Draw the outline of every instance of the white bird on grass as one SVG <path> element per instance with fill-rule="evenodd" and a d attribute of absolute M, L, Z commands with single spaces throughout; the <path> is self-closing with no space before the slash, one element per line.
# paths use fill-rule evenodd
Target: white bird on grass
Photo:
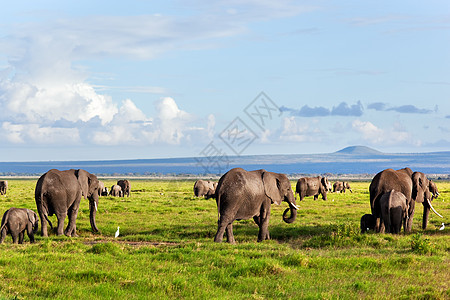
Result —
<path fill-rule="evenodd" d="M 440 230 L 444 230 L 445 226 L 445 225 L 443 222 L 442 225 L 439 229 Z"/>
<path fill-rule="evenodd" d="M 115 234 L 115 237 L 116 239 L 119 235 L 119 227 L 120 229 L 119 225 Z"/>

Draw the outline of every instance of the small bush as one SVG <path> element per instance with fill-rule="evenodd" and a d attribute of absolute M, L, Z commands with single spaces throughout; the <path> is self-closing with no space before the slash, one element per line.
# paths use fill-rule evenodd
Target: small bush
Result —
<path fill-rule="evenodd" d="M 419 233 L 416 234 L 411 237 L 411 248 L 414 253 L 423 254 L 430 254 L 434 252 L 435 248 L 434 244 L 432 244 L 429 238 L 423 237 L 423 234 Z"/>

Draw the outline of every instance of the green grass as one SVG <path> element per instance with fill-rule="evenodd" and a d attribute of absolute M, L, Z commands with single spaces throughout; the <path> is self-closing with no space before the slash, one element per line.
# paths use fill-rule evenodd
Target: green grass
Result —
<path fill-rule="evenodd" d="M 195 198 L 192 189 L 194 181 L 170 181 L 132 180 L 132 194 L 130 198 L 101 197 L 96 221 L 101 233 L 96 235 L 90 230 L 88 200 L 82 200 L 77 222 L 78 238 L 57 237 L 52 231 L 47 239 L 37 235 L 35 244 L 30 244 L 27 236 L 23 245 L 13 245 L 9 235 L 0 247 L 0 299 L 50 298 L 55 299 L 156 299 L 164 298 L 211 299 L 264 299 L 278 298 L 301 299 L 450 299 L 450 279 L 450 182 L 439 182 L 440 197 L 432 203 L 445 218 L 441 219 L 432 214 L 428 229 L 420 230 L 422 206 L 418 205 L 411 234 L 390 235 L 386 234 L 359 234 L 359 221 L 362 214 L 370 212 L 369 203 L 368 182 L 352 182 L 353 193 L 328 195 L 328 201 L 314 200 L 310 196 L 297 203 L 300 208 L 297 219 L 292 225 L 282 222 L 282 214 L 287 205 L 273 206 L 269 228 L 272 240 L 256 243 L 258 228 L 251 220 L 235 222 L 234 231 L 237 245 L 215 244 L 213 240 L 217 227 L 217 210 L 215 201 Z M 35 180 L 10 180 L 8 195 L 0 197 L 0 213 L 11 207 L 25 207 L 35 210 L 34 195 Z M 117 226 L 121 226 L 119 239 L 114 237 Z M 449 224 L 442 232 L 438 230 L 442 222 Z M 115 180 L 105 180 L 106 186 L 111 186 Z M 57 219 L 53 216 L 51 220 L 55 224 Z"/>

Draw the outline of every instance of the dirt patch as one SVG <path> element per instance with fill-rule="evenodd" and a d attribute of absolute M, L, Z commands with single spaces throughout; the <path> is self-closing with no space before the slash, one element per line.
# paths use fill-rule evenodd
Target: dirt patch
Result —
<path fill-rule="evenodd" d="M 107 243 L 109 242 L 124 245 L 128 245 L 137 247 L 142 246 L 156 246 L 154 247 L 161 246 L 176 246 L 180 245 L 180 243 L 170 242 L 161 242 L 141 241 L 133 241 L 113 240 L 96 240 L 94 241 L 85 241 L 84 244 L 87 245 L 93 245 L 101 243 Z"/>

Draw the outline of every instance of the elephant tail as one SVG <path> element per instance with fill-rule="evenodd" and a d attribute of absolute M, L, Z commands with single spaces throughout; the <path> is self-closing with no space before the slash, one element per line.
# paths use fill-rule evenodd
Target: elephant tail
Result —
<path fill-rule="evenodd" d="M 47 206 L 44 205 L 44 194 L 42 191 L 41 193 L 36 195 L 36 200 L 38 212 L 42 212 L 42 214 L 45 219 L 49 224 L 51 228 L 52 230 L 53 228 L 52 222 L 48 219 L 48 210 Z"/>
<path fill-rule="evenodd" d="M 220 199 L 221 199 L 220 195 L 216 195 L 217 210 L 218 216 L 218 223 L 220 220 Z"/>
<path fill-rule="evenodd" d="M 53 227 L 52 223 L 48 218 L 47 214 L 44 214 L 44 216 L 46 220 L 49 224 L 51 229 L 53 229 Z"/>
<path fill-rule="evenodd" d="M 0 233 L 3 230 L 7 223 L 9 218 L 9 210 L 7 210 L 4 215 L 2 219 L 2 223 L 0 224 L 2 224 L 0 229 Z"/>

